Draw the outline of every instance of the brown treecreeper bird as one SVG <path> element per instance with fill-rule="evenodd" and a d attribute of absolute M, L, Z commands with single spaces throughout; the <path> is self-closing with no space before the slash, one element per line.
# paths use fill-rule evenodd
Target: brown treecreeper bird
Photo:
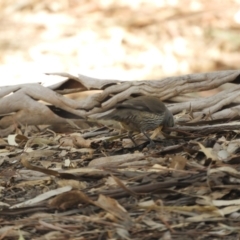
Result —
<path fill-rule="evenodd" d="M 150 142 L 150 145 L 154 145 L 154 143 L 148 135 L 146 131 L 155 129 L 161 126 L 163 127 L 165 126 L 170 127 L 174 126 L 174 119 L 172 114 L 164 104 L 158 98 L 150 96 L 142 96 L 134 98 L 125 101 L 121 103 L 116 106 L 115 110 L 104 116 L 100 117 L 100 119 L 110 120 L 114 120 L 119 122 L 122 128 L 128 131 L 128 136 L 136 146 L 136 144 L 132 136 L 133 132 L 139 132 L 143 133 Z"/>

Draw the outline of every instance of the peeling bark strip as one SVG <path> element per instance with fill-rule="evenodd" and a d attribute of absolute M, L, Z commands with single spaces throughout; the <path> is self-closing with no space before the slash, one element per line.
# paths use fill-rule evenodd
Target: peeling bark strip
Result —
<path fill-rule="evenodd" d="M 39 84 L 25 84 L 13 86 L 0 87 L 0 114 L 3 116 L 0 121 L 0 128 L 4 129 L 12 125 L 21 124 L 33 125 L 48 124 L 52 125 L 57 124 L 68 123 L 67 118 L 75 119 L 84 118 L 91 116 L 96 116 L 113 108 L 118 103 L 132 96 L 149 95 L 159 97 L 162 101 L 172 102 L 167 106 L 175 115 L 180 113 L 181 117 L 176 117 L 178 121 L 187 121 L 195 119 L 204 120 L 231 118 L 238 116 L 240 109 L 240 101 L 239 70 L 231 70 L 227 71 L 223 71 L 193 74 L 166 78 L 159 80 L 131 81 L 125 81 L 98 79 L 80 75 L 78 77 L 65 73 L 57 73 L 48 75 L 57 75 L 65 80 L 59 80 L 60 83 L 47 88 Z M 221 91 L 210 97 L 205 98 L 190 94 L 197 92 L 210 90 L 221 86 L 226 83 L 232 83 L 229 88 Z M 87 97 L 82 100 L 75 100 L 65 97 L 64 94 L 77 93 L 85 92 L 89 93 Z M 5 134 L 0 131 L 1 136 Z"/>

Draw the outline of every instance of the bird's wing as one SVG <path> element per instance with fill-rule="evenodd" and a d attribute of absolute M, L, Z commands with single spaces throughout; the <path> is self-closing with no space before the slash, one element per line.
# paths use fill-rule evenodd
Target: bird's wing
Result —
<path fill-rule="evenodd" d="M 165 111 L 166 110 L 166 106 L 160 100 L 156 98 L 151 97 L 144 96 L 146 97 L 139 97 L 131 99 L 117 105 L 116 108 L 119 109 L 130 109 L 144 111 L 159 114 Z"/>

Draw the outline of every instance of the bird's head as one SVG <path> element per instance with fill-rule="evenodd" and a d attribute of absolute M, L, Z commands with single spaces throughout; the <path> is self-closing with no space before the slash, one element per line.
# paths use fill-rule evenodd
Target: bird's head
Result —
<path fill-rule="evenodd" d="M 164 121 L 164 125 L 168 127 L 173 127 L 174 125 L 174 118 L 172 114 L 169 110 L 167 110 Z"/>

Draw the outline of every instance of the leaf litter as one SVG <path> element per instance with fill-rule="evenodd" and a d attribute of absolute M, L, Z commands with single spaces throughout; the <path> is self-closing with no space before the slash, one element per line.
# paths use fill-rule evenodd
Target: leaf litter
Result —
<path fill-rule="evenodd" d="M 99 131 L 99 135 L 87 135 L 94 129 L 90 128 L 74 134 L 59 134 L 51 131 L 27 132 L 29 136 L 20 137 L 16 134 L 0 140 L 9 144 L 2 145 L 0 153 L 1 161 L 1 210 L 0 215 L 2 220 L 1 237 L 5 239 L 17 239 L 21 235 L 23 239 L 43 239 L 49 236 L 53 239 L 60 236 L 70 239 L 146 239 L 181 239 L 184 235 L 184 239 L 209 239 L 217 236 L 232 239 L 238 235 L 239 230 L 238 226 L 240 206 L 239 193 L 240 174 L 238 170 L 239 154 L 239 134 L 231 130 L 218 131 L 205 137 L 185 138 L 185 133 L 173 133 L 167 135 L 155 136 L 156 146 L 151 148 L 147 147 L 148 143 L 142 140 L 137 147 L 126 147 L 124 138 L 108 139 L 109 131 Z M 34 234 L 30 229 L 36 228 Z M 194 136 L 194 131 L 188 133 Z"/>

